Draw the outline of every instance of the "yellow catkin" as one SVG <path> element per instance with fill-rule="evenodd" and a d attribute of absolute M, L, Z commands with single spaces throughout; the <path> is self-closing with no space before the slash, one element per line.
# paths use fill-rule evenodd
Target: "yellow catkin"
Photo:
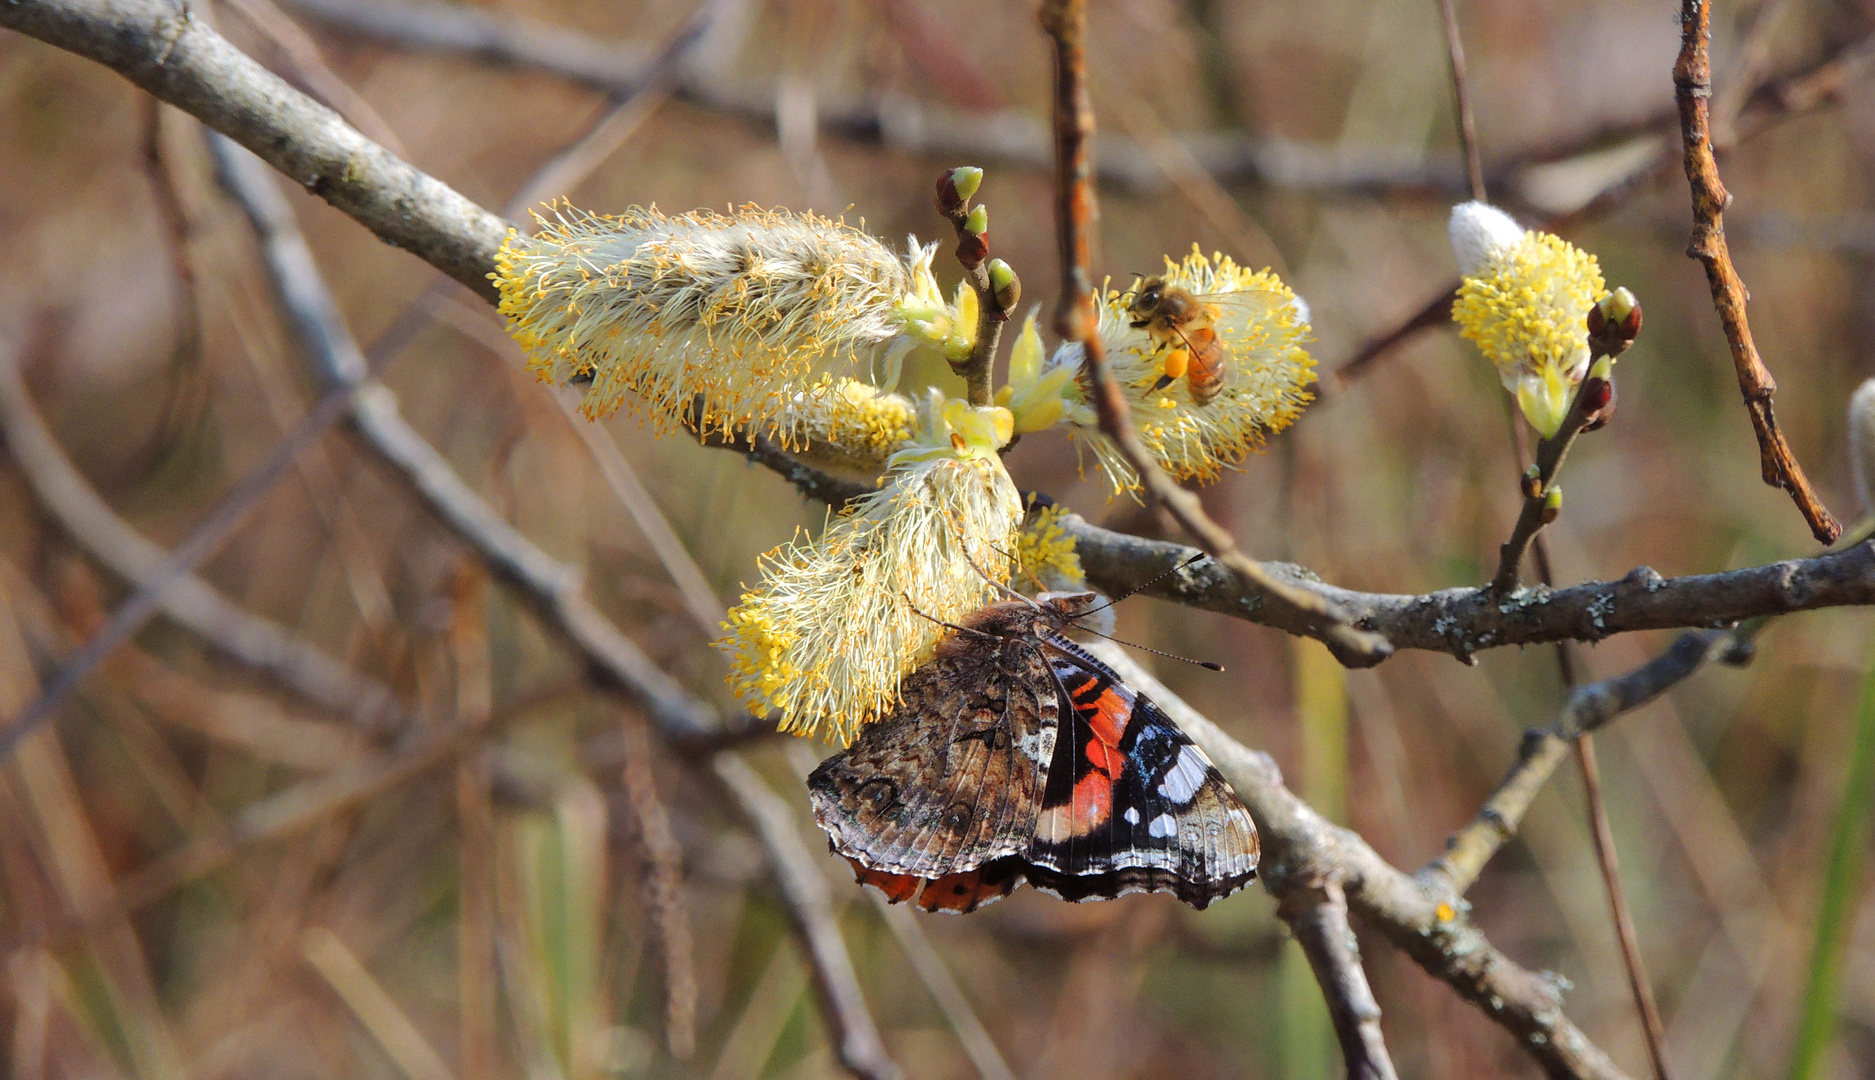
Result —
<path fill-rule="evenodd" d="M 1058 504 L 1035 509 L 1027 519 L 1017 541 L 1015 555 L 1020 571 L 1027 580 L 1025 587 L 1035 586 L 1048 591 L 1078 590 L 1086 587 L 1086 577 L 1078 556 L 1075 542 L 1059 522 L 1068 511 Z"/>
<path fill-rule="evenodd" d="M 541 219 L 537 235 L 511 234 L 496 258 L 500 309 L 538 376 L 557 383 L 590 379 L 581 407 L 588 416 L 600 417 L 628 405 L 663 427 L 701 407 L 691 421 L 708 427 L 752 424 L 771 431 L 783 409 L 820 376 L 887 360 L 906 329 L 905 303 L 914 299 L 914 262 L 859 229 L 815 215 L 747 207 L 725 214 L 703 211 L 668 216 L 652 208 L 631 208 L 619 215 L 595 215 L 564 207 Z"/>
<path fill-rule="evenodd" d="M 1269 271 L 1249 271 L 1222 254 L 1206 258 L 1196 247 L 1178 263 L 1167 258 L 1164 276 L 1167 285 L 1215 300 L 1216 317 L 1207 319 L 1229 354 L 1220 389 L 1213 400 L 1197 405 L 1181 379 L 1158 389 L 1171 348 L 1145 328 L 1131 327 L 1131 293 L 1108 289 L 1099 309 L 1099 332 L 1109 360 L 1132 407 L 1134 423 L 1147 450 L 1176 479 L 1208 482 L 1262 446 L 1267 436 L 1288 427 L 1311 401 L 1315 362 L 1305 347 L 1312 335 L 1305 308 L 1289 287 Z M 1089 434 L 1097 454 L 1116 489 L 1137 488 L 1137 479 L 1103 436 Z M 1049 366 L 1081 365 L 1081 346 L 1071 343 L 1058 349 Z M 1070 419 L 1084 430 L 1094 426 L 1090 409 L 1070 410 Z"/>
<path fill-rule="evenodd" d="M 876 476 L 883 471 L 892 455 L 907 447 L 916 429 L 916 412 L 911 400 L 900 394 L 885 392 L 857 379 L 824 377 L 818 385 L 797 395 L 782 414 L 780 428 L 798 456 L 814 465 Z"/>
<path fill-rule="evenodd" d="M 896 704 L 899 679 L 927 655 L 943 629 L 996 597 L 1011 575 L 1022 512 L 1020 497 L 994 449 L 1010 440 L 1010 418 L 1006 409 L 975 409 L 939 398 L 926 403 L 920 437 L 895 457 L 886 485 L 831 521 L 812 543 L 784 545 L 762 557 L 762 579 L 729 614 L 719 646 L 731 661 L 730 684 L 754 712 L 776 712 L 781 729 L 845 742 Z"/>
<path fill-rule="evenodd" d="M 1555 236 L 1537 231 L 1519 231 L 1507 215 L 1481 204 L 1464 204 L 1454 210 L 1452 232 L 1464 273 L 1452 314 L 1462 336 L 1474 342 L 1494 365 L 1533 427 L 1546 437 L 1555 433 L 1590 362 L 1585 319 L 1590 308 L 1608 294 L 1596 257 Z"/>

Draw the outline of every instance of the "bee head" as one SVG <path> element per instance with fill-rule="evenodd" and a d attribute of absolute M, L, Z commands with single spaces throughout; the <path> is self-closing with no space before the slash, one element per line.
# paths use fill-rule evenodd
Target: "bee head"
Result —
<path fill-rule="evenodd" d="M 1142 278 L 1132 291 L 1132 299 L 1129 305 L 1129 312 L 1138 317 L 1150 317 L 1158 308 L 1162 299 L 1164 288 L 1164 281 L 1162 277 Z"/>

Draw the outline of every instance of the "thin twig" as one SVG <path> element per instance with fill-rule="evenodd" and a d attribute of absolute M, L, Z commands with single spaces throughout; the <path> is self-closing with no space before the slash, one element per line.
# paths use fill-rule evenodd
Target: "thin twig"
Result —
<path fill-rule="evenodd" d="M 622 711 L 621 726 L 626 749 L 622 780 L 635 822 L 645 862 L 645 894 L 652 914 L 665 974 L 667 1046 L 673 1058 L 686 1061 L 694 1054 L 697 992 L 689 914 L 683 891 L 683 854 L 657 789 L 652 762 L 652 743 L 641 719 Z"/>
<path fill-rule="evenodd" d="M 1386 658 L 1393 650 L 1383 636 L 1353 627 L 1346 612 L 1326 599 L 1279 580 L 1238 548 L 1233 537 L 1205 513 L 1196 495 L 1177 486 L 1142 446 L 1133 427 L 1127 403 L 1107 363 L 1098 333 L 1089 257 L 1096 211 L 1088 144 L 1093 130 L 1092 108 L 1085 81 L 1084 1 L 1052 0 L 1042 9 L 1042 21 L 1054 44 L 1056 138 L 1057 142 L 1056 213 L 1063 281 L 1055 318 L 1055 329 L 1066 340 L 1081 342 L 1101 431 L 1113 440 L 1134 468 L 1147 492 L 1220 563 L 1278 607 L 1289 609 L 1347 666 L 1370 666 Z"/>
<path fill-rule="evenodd" d="M 1523 558 L 1533 542 L 1539 543 L 1538 560 L 1541 569 L 1540 579 L 1546 587 L 1551 586 L 1547 554 L 1541 547 L 1538 532 L 1556 516 L 1557 508 L 1549 505 L 1552 493 L 1561 498 L 1556 483 L 1557 475 L 1576 439 L 1592 421 L 1602 402 L 1590 403 L 1591 391 L 1602 380 L 1592 375 L 1579 386 L 1557 432 L 1538 441 L 1533 473 L 1525 472 L 1521 477 L 1524 499 L 1511 535 L 1500 548 L 1500 561 L 1489 586 L 1493 592 L 1508 593 L 1517 587 Z M 1523 462 L 1522 428 L 1514 414 L 1511 423 L 1517 446 L 1517 462 Z"/>
<path fill-rule="evenodd" d="M 956 198 L 953 203 L 945 198 L 946 194 L 954 195 L 947 172 L 940 180 L 939 210 L 953 226 L 959 243 L 955 253 L 965 272 L 965 279 L 977 297 L 978 319 L 971 351 L 965 359 L 951 364 L 953 372 L 965 380 L 967 401 L 976 408 L 993 404 L 993 365 L 1003 325 L 1011 314 L 998 303 L 990 280 L 988 234 L 971 233 L 966 227 L 970 211 L 970 199 Z"/>
<path fill-rule="evenodd" d="M 1776 421 L 1771 403 L 1776 384 L 1762 361 L 1752 337 L 1746 313 L 1747 292 L 1731 260 L 1723 229 L 1723 212 L 1732 199 L 1720 179 L 1710 135 L 1711 72 L 1708 53 L 1710 0 L 1681 0 L 1682 48 L 1674 69 L 1686 174 L 1691 188 L 1694 227 L 1686 253 L 1704 265 L 1715 305 L 1732 354 L 1740 389 L 1759 444 L 1763 482 L 1787 490 L 1819 543 L 1831 544 L 1843 529 L 1815 494 Z"/>
<path fill-rule="evenodd" d="M 1683 633 L 1664 653 L 1631 672 L 1576 688 L 1551 726 L 1526 732 L 1517 762 L 1472 821 L 1449 837 L 1444 853 L 1418 873 L 1421 879 L 1459 896 L 1466 892 L 1498 849 L 1516 833 L 1527 809 L 1576 739 L 1649 702 L 1708 665 L 1735 656 L 1736 638 L 1728 631 L 1702 630 Z"/>
<path fill-rule="evenodd" d="M 1456 0 L 1439 0 L 1450 66 L 1459 131 L 1467 169 L 1471 198 L 1478 202 L 1488 202 L 1460 28 L 1456 8 Z"/>
<path fill-rule="evenodd" d="M 1170 716 L 1203 749 L 1250 810 L 1264 845 L 1266 888 L 1309 887 L 1328 880 L 1341 883 L 1349 908 L 1430 974 L 1448 984 L 1492 1021 L 1511 1033 L 1550 1076 L 1615 1080 L 1624 1076 L 1603 1051 L 1566 1017 L 1555 979 L 1523 968 L 1502 953 L 1471 923 L 1453 896 L 1427 886 L 1391 865 L 1355 833 L 1327 821 L 1283 785 L 1280 771 L 1269 755 L 1244 747 L 1145 671 L 1124 649 L 1104 641 L 1086 646 Z M 1275 874 L 1287 879 L 1282 887 L 1266 879 Z"/>
<path fill-rule="evenodd" d="M 1332 878 L 1318 886 L 1294 888 L 1281 896 L 1278 911 L 1302 948 L 1318 983 L 1322 986 L 1350 1080 L 1392 1080 L 1397 1076 L 1384 1042 L 1380 1023 L 1381 1012 L 1362 967 L 1358 942 L 1348 919 L 1347 899 L 1341 884 Z"/>
<path fill-rule="evenodd" d="M 263 672 L 322 707 L 352 718 L 370 731 L 383 732 L 401 726 L 404 710 L 387 688 L 347 670 L 342 664 L 270 621 L 244 610 L 194 574 L 182 574 L 154 595 L 163 613 L 244 665 Z M 0 336 L 0 432 L 38 500 L 68 533 L 120 578 L 144 590 L 159 580 L 173 555 L 138 534 L 104 502 L 64 454 L 31 401 L 10 342 Z"/>
<path fill-rule="evenodd" d="M 1576 742 L 1577 757 L 1586 791 L 1595 851 L 1606 889 L 1624 966 L 1636 1004 L 1655 1080 L 1672 1080 L 1673 1075 L 1666 1056 L 1664 1028 L 1639 946 L 1638 938 L 1621 879 L 1615 843 L 1602 791 L 1599 766 L 1591 735 L 1585 733 Z M 1558 650 L 1567 650 L 1567 643 L 1557 643 Z"/>
<path fill-rule="evenodd" d="M 890 1059 L 867 1008 L 830 903 L 829 886 L 800 836 L 793 811 L 740 756 L 725 751 L 712 758 L 713 770 L 760 835 L 787 908 L 806 949 L 828 1022 L 835 1028 L 838 1058 L 856 1076 L 878 1080 L 897 1080 L 901 1072 Z"/>

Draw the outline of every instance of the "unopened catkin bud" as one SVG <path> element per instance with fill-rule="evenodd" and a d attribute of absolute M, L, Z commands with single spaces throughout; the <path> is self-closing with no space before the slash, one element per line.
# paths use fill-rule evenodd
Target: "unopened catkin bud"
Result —
<path fill-rule="evenodd" d="M 1541 471 L 1537 465 L 1532 464 L 1526 468 L 1521 478 L 1520 489 L 1526 498 L 1536 498 L 1541 492 Z"/>
<path fill-rule="evenodd" d="M 937 183 L 937 203 L 940 213 L 947 217 L 961 213 L 963 207 L 979 188 L 983 173 L 979 167 L 959 167 L 947 170 L 940 177 Z"/>
<path fill-rule="evenodd" d="M 1633 293 L 1627 287 L 1617 287 L 1609 296 L 1601 302 L 1600 306 L 1609 322 L 1621 328 L 1625 337 L 1631 339 L 1638 335 L 1641 325 L 1641 307 Z"/>
<path fill-rule="evenodd" d="M 1552 486 L 1546 494 L 1540 520 L 1546 525 L 1554 522 L 1559 516 L 1563 500 L 1561 486 Z"/>
<path fill-rule="evenodd" d="M 1875 514 L 1875 378 L 1861 384 L 1851 397 L 1849 408 L 1849 438 L 1854 476 L 1865 510 Z"/>
<path fill-rule="evenodd" d="M 1021 291 L 1020 280 L 1011 267 L 1002 259 L 991 259 L 988 266 L 988 275 L 993 296 L 1003 319 L 1007 319 L 1019 302 Z"/>
<path fill-rule="evenodd" d="M 973 197 L 979 188 L 983 177 L 983 170 L 978 167 L 965 166 L 952 169 L 950 173 L 952 187 L 960 200 L 966 201 Z"/>

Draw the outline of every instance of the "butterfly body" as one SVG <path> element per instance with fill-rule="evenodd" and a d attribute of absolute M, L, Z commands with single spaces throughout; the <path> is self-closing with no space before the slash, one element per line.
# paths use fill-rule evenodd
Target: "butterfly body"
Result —
<path fill-rule="evenodd" d="M 1255 828 L 1240 801 L 1200 750 L 1151 702 L 1066 635 L 1093 599 L 1091 594 L 1046 594 L 1039 599 L 992 604 L 969 617 L 941 642 L 933 658 L 902 681 L 900 709 L 863 730 L 850 748 L 822 763 L 808 780 L 816 818 L 863 883 L 874 885 L 896 902 L 917 893 L 927 910 L 966 911 L 1013 891 L 1023 880 L 1070 901 L 1101 899 L 1137 891 L 1170 892 L 1199 908 L 1251 881 L 1259 858 Z"/>

